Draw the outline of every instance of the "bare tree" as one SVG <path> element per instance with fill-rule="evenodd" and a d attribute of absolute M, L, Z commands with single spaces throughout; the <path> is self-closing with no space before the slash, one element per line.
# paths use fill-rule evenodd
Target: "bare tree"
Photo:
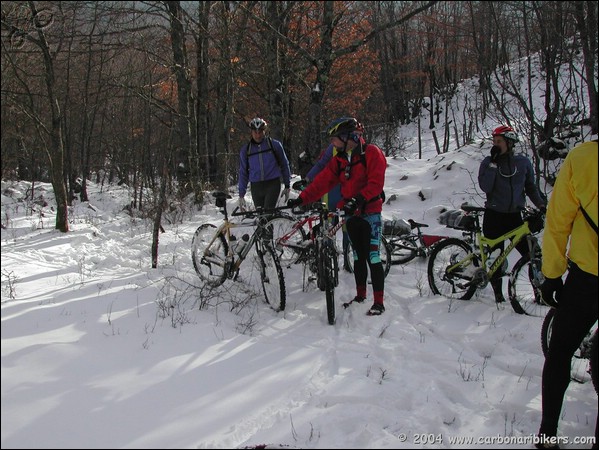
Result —
<path fill-rule="evenodd" d="M 38 9 L 36 2 L 31 1 L 27 3 L 27 14 L 23 22 L 22 10 L 14 17 L 3 15 L 2 24 L 3 29 L 7 29 L 13 36 L 18 36 L 23 42 L 28 42 L 40 55 L 42 62 L 45 91 L 44 99 L 49 112 L 47 116 L 40 115 L 39 110 L 32 108 L 34 104 L 30 95 L 26 104 L 21 103 L 19 106 L 29 117 L 35 121 L 37 130 L 41 133 L 40 138 L 44 141 L 50 167 L 50 173 L 56 201 L 56 221 L 55 228 L 63 232 L 68 232 L 69 229 L 66 188 L 63 177 L 64 161 L 64 150 L 62 136 L 62 115 L 56 92 L 57 84 L 55 69 L 55 58 L 56 52 L 51 50 L 46 34 L 47 27 L 52 23 L 60 19 L 51 11 L 46 9 Z M 9 51 L 19 51 L 17 48 Z"/>

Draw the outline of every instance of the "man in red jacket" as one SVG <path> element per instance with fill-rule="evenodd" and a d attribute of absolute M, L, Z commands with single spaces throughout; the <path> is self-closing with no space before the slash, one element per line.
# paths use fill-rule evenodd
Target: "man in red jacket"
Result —
<path fill-rule="evenodd" d="M 367 277 L 369 265 L 373 289 L 374 302 L 367 315 L 380 315 L 385 311 L 384 302 L 384 272 L 380 256 L 382 196 L 387 162 L 382 150 L 373 144 L 366 144 L 362 136 L 364 128 L 354 117 L 343 117 L 333 121 L 327 128 L 326 132 L 330 142 L 338 151 L 325 167 L 296 199 L 290 199 L 287 204 L 293 206 L 309 203 L 317 200 L 337 184 L 341 185 L 341 199 L 336 206 L 345 210 L 347 230 L 354 253 L 354 274 L 356 285 L 356 296 L 351 302 L 363 303 L 366 298 Z"/>

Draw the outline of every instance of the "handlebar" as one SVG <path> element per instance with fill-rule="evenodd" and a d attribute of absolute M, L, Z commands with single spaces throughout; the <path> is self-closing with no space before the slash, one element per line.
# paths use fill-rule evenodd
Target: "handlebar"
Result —
<path fill-rule="evenodd" d="M 279 207 L 264 209 L 266 208 L 257 208 L 256 210 L 246 211 L 238 211 L 240 207 L 236 207 L 231 214 L 233 216 L 245 216 L 249 217 L 260 216 L 274 213 L 278 211 L 290 209 L 294 207 L 285 205 Z"/>

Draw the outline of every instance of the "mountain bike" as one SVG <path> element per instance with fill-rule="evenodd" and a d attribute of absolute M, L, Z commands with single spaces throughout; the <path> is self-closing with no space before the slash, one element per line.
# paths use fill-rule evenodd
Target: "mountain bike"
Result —
<path fill-rule="evenodd" d="M 239 240 L 231 233 L 232 229 L 241 226 L 247 227 L 247 224 L 235 223 L 230 221 L 226 206 L 226 198 L 231 198 L 224 192 L 214 192 L 215 203 L 224 217 L 223 223 L 219 226 L 209 223 L 200 225 L 193 236 L 191 247 L 191 255 L 194 268 L 199 277 L 210 286 L 216 287 L 222 285 L 226 279 L 237 280 L 240 267 L 253 247 L 256 251 L 260 277 L 265 301 L 276 311 L 284 311 L 286 304 L 286 292 L 283 271 L 276 253 L 272 245 L 272 235 L 269 229 L 265 226 L 269 218 L 267 214 L 276 210 L 264 210 L 241 212 L 236 208 L 231 215 L 254 218 L 255 231 L 251 234 L 245 234 Z"/>
<path fill-rule="evenodd" d="M 571 373 L 571 379 L 577 382 L 582 383 L 588 381 L 588 375 L 590 375 L 595 391 L 599 393 L 599 383 L 598 354 L 599 348 L 598 346 L 599 332 L 597 328 L 597 322 L 596 322 L 583 340 L 572 358 Z M 553 322 L 556 311 L 554 308 L 550 308 L 543 321 L 541 329 L 541 345 L 544 356 L 547 357 Z"/>
<path fill-rule="evenodd" d="M 286 237 L 279 242 L 280 250 L 280 257 L 283 267 L 289 267 L 294 264 L 301 262 L 302 258 L 301 242 L 305 241 L 310 235 L 313 224 L 318 218 L 316 214 L 311 217 L 307 216 L 299 218 L 295 217 L 310 210 L 310 205 L 303 205 L 297 208 L 297 213 L 295 216 L 289 215 L 279 215 L 280 222 L 275 225 L 279 231 L 275 233 L 278 238 Z M 346 217 L 338 211 L 328 211 L 328 230 L 330 235 L 333 236 L 346 224 Z M 385 277 L 388 275 L 391 266 L 390 249 L 387 238 L 382 234 L 379 249 Z M 346 246 L 343 249 L 343 255 L 344 267 L 348 272 L 353 273 L 353 250 L 350 239 Z M 300 192 L 304 190 L 306 186 L 304 179 L 293 183 L 292 188 L 296 191 Z M 300 223 L 298 227 L 294 227 L 296 223 Z"/>
<path fill-rule="evenodd" d="M 398 227 L 388 228 L 387 233 L 385 226 L 383 230 L 390 248 L 391 264 L 405 264 L 417 257 L 426 258 L 431 254 L 437 243 L 448 237 L 448 236 L 433 235 L 423 234 L 421 229 L 430 226 L 426 224 L 417 222 L 412 219 L 402 219 L 399 221 L 402 225 L 399 232 L 395 233 Z M 401 232 L 404 230 L 408 232 Z"/>
<path fill-rule="evenodd" d="M 268 221 L 267 226 L 272 231 L 274 247 L 283 266 L 289 267 L 293 264 L 303 263 L 305 267 L 311 272 L 318 288 L 325 292 L 328 324 L 335 324 L 335 315 L 334 290 L 339 281 L 338 251 L 336 241 L 336 233 L 343 225 L 344 221 L 338 212 L 329 212 L 327 204 L 317 202 L 310 205 L 307 211 L 303 208 L 307 215 L 298 219 L 288 215 L 279 215 L 272 218 Z M 336 225 L 328 227 L 329 219 L 334 216 L 340 219 Z"/>
<path fill-rule="evenodd" d="M 541 303 L 540 286 L 544 279 L 541 270 L 541 250 L 537 239 L 534 235 L 542 230 L 544 217 L 542 211 L 529 209 L 524 212 L 524 224 L 494 239 L 487 238 L 481 234 L 480 216 L 486 209 L 469 205 L 462 205 L 461 209 L 472 219 L 464 231 L 465 239 L 448 238 L 438 243 L 430 255 L 427 272 L 431 292 L 451 298 L 466 300 L 471 299 L 477 289 L 483 289 L 496 272 L 509 277 L 508 288 L 509 299 L 512 307 L 516 313 L 542 317 L 547 307 Z M 507 272 L 507 257 L 523 238 L 528 242 L 529 254 L 520 258 L 513 267 L 512 272 Z M 511 241 L 497 257 L 493 259 L 494 247 L 507 239 Z"/>
<path fill-rule="evenodd" d="M 307 241 L 312 240 L 315 235 L 313 230 L 324 223 L 326 232 L 332 240 L 338 231 L 345 225 L 346 217 L 339 211 L 327 211 L 327 221 L 323 222 L 320 219 L 321 206 L 317 206 L 315 210 L 307 210 L 308 214 L 302 216 L 301 213 L 296 216 L 280 214 L 272 218 L 269 224 L 274 230 L 275 243 L 282 266 L 286 267 L 306 261 L 306 254 L 305 249 Z M 382 235 L 379 249 L 385 277 L 389 272 L 391 265 L 390 248 L 386 237 Z M 347 263 L 349 272 L 353 273 L 353 251 L 350 242 L 343 250 L 344 259 Z"/>

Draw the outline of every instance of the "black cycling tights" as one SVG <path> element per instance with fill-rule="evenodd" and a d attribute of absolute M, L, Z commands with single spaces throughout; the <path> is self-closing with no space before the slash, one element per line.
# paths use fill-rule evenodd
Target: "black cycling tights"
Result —
<path fill-rule="evenodd" d="M 380 222 L 377 230 L 369 222 L 362 218 L 358 217 L 353 217 L 347 221 L 347 231 L 355 254 L 354 259 L 354 274 L 356 286 L 366 286 L 367 280 L 367 263 L 370 268 L 373 292 L 384 292 L 384 272 L 380 256 Z"/>
<path fill-rule="evenodd" d="M 559 306 L 554 317 L 548 352 L 544 365 L 542 375 L 542 418 L 540 433 L 550 436 L 556 436 L 560 414 L 566 391 L 570 381 L 571 360 L 578 347 L 598 317 L 598 277 L 583 271 L 572 263 L 559 300 Z M 596 424 L 595 435 L 597 439 L 597 428 Z"/>

